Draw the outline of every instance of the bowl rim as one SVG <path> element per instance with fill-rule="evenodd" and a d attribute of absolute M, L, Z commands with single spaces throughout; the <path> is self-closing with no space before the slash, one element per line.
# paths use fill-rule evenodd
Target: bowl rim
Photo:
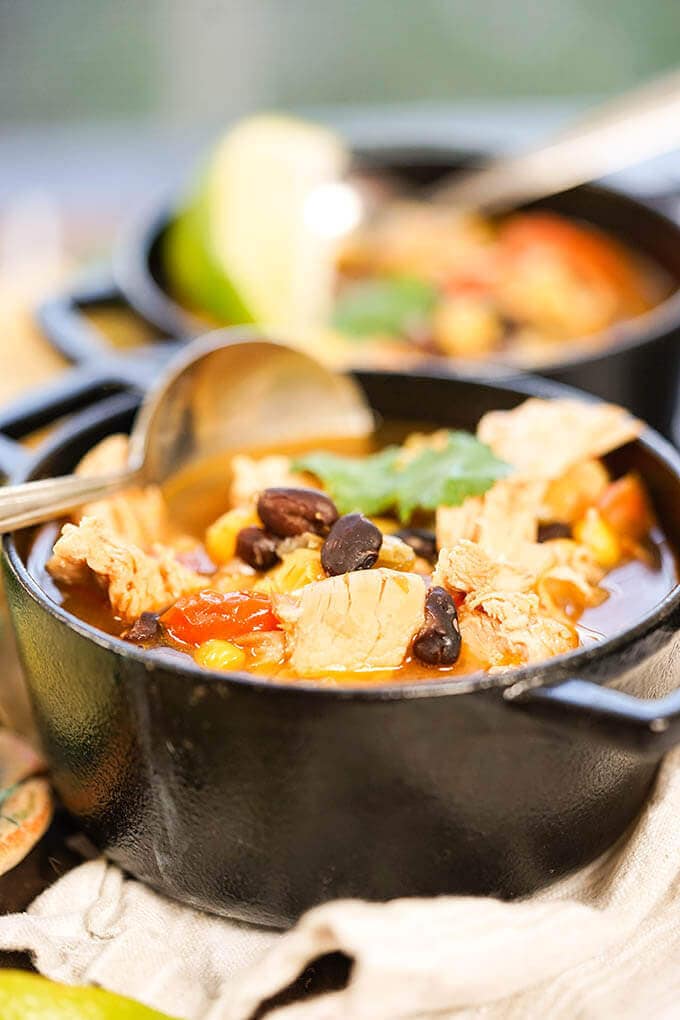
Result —
<path fill-rule="evenodd" d="M 523 687 L 546 686 L 577 677 L 582 668 L 590 671 L 594 664 L 602 663 L 663 625 L 666 619 L 680 610 L 680 578 L 662 600 L 651 608 L 633 625 L 597 644 L 573 650 L 540 662 L 493 674 L 481 671 L 459 677 L 422 680 L 403 683 L 355 684 L 328 686 L 309 680 L 277 681 L 240 671 L 226 672 L 211 671 L 199 666 L 187 655 L 185 662 L 134 645 L 88 624 L 53 601 L 31 574 L 17 547 L 15 531 L 3 537 L 4 561 L 27 596 L 60 623 L 80 636 L 128 661 L 139 663 L 147 674 L 159 669 L 186 677 L 193 682 L 205 684 L 231 683 L 259 692 L 296 695 L 309 694 L 330 700 L 395 701 L 471 693 L 483 690 L 502 690 L 519 685 Z M 575 397 L 590 403 L 602 403 L 598 398 L 557 382 L 525 374 L 500 380 L 481 377 L 456 378 L 445 372 L 427 372 L 420 378 L 442 382 L 451 386 L 479 386 L 496 389 L 522 397 Z M 56 430 L 24 467 L 20 480 L 30 479 L 43 463 L 83 432 L 103 425 L 114 416 L 110 402 L 87 409 Z M 645 426 L 641 436 L 633 441 L 670 471 L 680 490 L 680 451 L 649 426 Z M 402 377 L 402 373 L 363 369 L 356 374 L 360 377 Z M 132 411 L 134 404 L 128 395 L 126 409 Z M 594 676 L 592 682 L 603 683 L 604 676 Z"/>
<path fill-rule="evenodd" d="M 113 250 L 113 276 L 125 299 L 136 312 L 172 335 L 188 339 L 211 328 L 202 320 L 180 304 L 156 279 L 149 266 L 151 254 L 171 221 L 180 193 L 159 198 L 144 214 L 128 222 L 121 231 Z M 680 325 L 680 270 L 673 280 L 674 288 L 660 303 L 641 314 L 609 327 L 614 334 L 610 341 L 601 345 L 572 350 L 562 358 L 524 367 L 519 363 L 493 361 L 486 368 L 483 363 L 449 357 L 441 358 L 441 367 L 451 372 L 492 377 L 499 371 L 537 373 L 568 370 L 593 364 L 620 352 L 644 347 L 662 339 Z M 370 143 L 365 140 L 355 142 L 351 124 L 344 133 L 354 157 L 365 161 L 395 158 L 397 153 L 404 155 L 403 167 L 419 154 L 434 162 L 450 165 L 455 159 L 473 162 L 485 153 L 464 146 L 448 145 L 440 141 L 404 142 L 383 139 Z M 680 223 L 636 197 L 616 187 L 595 183 L 588 183 L 561 193 L 580 192 L 604 196 L 625 205 L 675 233 L 680 246 Z M 413 370 L 428 364 L 440 365 L 439 358 L 426 359 L 414 354 Z"/>

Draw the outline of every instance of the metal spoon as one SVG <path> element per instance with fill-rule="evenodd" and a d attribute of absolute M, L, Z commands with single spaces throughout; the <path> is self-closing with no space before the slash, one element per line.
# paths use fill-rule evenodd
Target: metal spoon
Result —
<path fill-rule="evenodd" d="M 432 191 L 438 202 L 488 211 L 499 211 L 529 201 L 557 193 L 668 152 L 680 147 L 680 72 L 676 71 L 628 92 L 591 111 L 547 142 L 517 155 L 500 157 L 483 168 L 439 182 Z"/>
<path fill-rule="evenodd" d="M 504 155 L 491 161 L 480 169 L 446 174 L 429 189 L 426 197 L 438 204 L 489 212 L 500 212 L 524 203 L 554 194 L 671 151 L 680 147 L 680 72 L 674 72 L 631 91 L 593 110 L 548 141 L 516 155 Z M 350 180 L 320 186 L 310 197 L 309 226 L 319 234 L 343 237 L 362 223 L 382 214 L 395 195 L 377 196 Z"/>
<path fill-rule="evenodd" d="M 170 362 L 156 385 L 146 395 L 130 436 L 129 463 L 123 471 L 100 477 L 65 476 L 9 486 L 0 490 L 0 533 L 43 522 L 90 501 L 105 497 L 133 484 L 162 483 L 190 462 L 231 450 L 284 444 L 311 438 L 363 437 L 371 433 L 375 423 L 359 386 L 347 376 L 335 373 L 304 353 L 278 343 L 227 328 L 199 338 Z"/>

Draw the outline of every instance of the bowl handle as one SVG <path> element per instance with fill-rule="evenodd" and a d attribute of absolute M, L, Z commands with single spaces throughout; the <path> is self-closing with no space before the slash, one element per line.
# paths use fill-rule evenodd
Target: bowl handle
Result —
<path fill-rule="evenodd" d="M 88 308 L 116 305 L 128 307 L 122 294 L 109 273 L 99 273 L 81 279 L 42 302 L 36 310 L 37 321 L 51 344 L 71 362 L 82 362 L 110 352 L 111 346 L 104 335 L 88 321 L 83 312 Z"/>
<path fill-rule="evenodd" d="M 644 756 L 660 757 L 664 752 L 680 742 L 680 688 L 659 699 L 645 699 L 583 679 L 572 678 L 552 686 L 527 687 L 519 682 L 503 691 L 505 700 L 516 706 L 545 716 L 553 721 L 557 718 L 561 723 L 591 729 L 608 742 L 628 751 Z"/>
<path fill-rule="evenodd" d="M 21 475 L 30 457 L 15 440 L 23 438 L 65 416 L 88 407 L 112 395 L 123 392 L 142 394 L 157 377 L 165 364 L 181 345 L 181 341 L 160 339 L 124 352 L 117 351 L 101 332 L 89 323 L 81 311 L 89 306 L 120 303 L 124 300 L 110 276 L 100 275 L 81 282 L 44 302 L 37 311 L 37 319 L 51 342 L 73 365 L 54 380 L 39 388 L 22 395 L 0 409 L 0 473 L 7 481 Z"/>
<path fill-rule="evenodd" d="M 5 436 L 0 435 L 0 477 L 4 483 L 22 476 L 30 461 L 30 452 L 19 443 Z"/>
<path fill-rule="evenodd" d="M 93 364 L 74 367 L 57 376 L 55 380 L 41 387 L 23 394 L 0 409 L 0 472 L 6 480 L 13 479 L 22 473 L 31 456 L 31 452 L 17 441 L 63 417 L 99 401 L 107 395 L 129 388 L 129 382 L 120 378 L 115 362 L 110 366 L 105 362 L 98 366 Z"/>

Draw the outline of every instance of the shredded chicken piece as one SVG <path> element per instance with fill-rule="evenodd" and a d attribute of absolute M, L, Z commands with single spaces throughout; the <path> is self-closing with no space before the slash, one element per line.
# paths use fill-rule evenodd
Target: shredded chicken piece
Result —
<path fill-rule="evenodd" d="M 86 517 L 96 517 L 111 534 L 123 541 L 132 543 L 146 550 L 155 542 L 167 540 L 169 530 L 168 510 L 160 488 L 154 485 L 130 487 L 112 496 L 85 504 L 70 516 L 76 525 Z M 115 434 L 107 437 L 89 451 L 81 460 L 76 469 L 76 474 L 83 477 L 95 477 L 123 470 L 127 464 L 129 442 L 126 435 Z"/>
<path fill-rule="evenodd" d="M 536 590 L 543 610 L 556 617 L 568 620 L 577 620 L 587 608 L 598 605 L 607 599 L 608 593 L 602 588 L 590 585 L 581 574 L 567 566 L 557 566 L 537 579 Z"/>
<path fill-rule="evenodd" d="M 248 506 L 255 501 L 260 492 L 269 487 L 290 486 L 298 486 L 306 484 L 303 476 L 291 471 L 291 459 L 284 455 L 269 455 L 258 459 L 245 455 L 235 455 L 231 462 L 232 477 L 230 491 L 231 506 Z"/>
<path fill-rule="evenodd" d="M 459 621 L 463 642 L 467 650 L 486 669 L 511 667 L 539 661 L 572 650 L 578 646 L 578 636 L 574 627 L 543 612 L 537 594 L 524 592 L 488 592 L 467 599 L 459 611 Z"/>
<path fill-rule="evenodd" d="M 514 475 L 497 483 L 481 497 L 470 498 L 458 507 L 439 507 L 436 518 L 437 543 L 441 549 L 433 580 L 465 598 L 459 610 L 464 648 L 491 669 L 537 661 L 577 647 L 578 639 L 572 623 L 586 608 L 600 604 L 608 595 L 600 586 L 604 572 L 584 545 L 566 538 L 537 543 L 540 521 L 574 522 L 600 497 L 609 480 L 607 470 L 596 458 L 637 437 L 643 426 L 619 407 L 568 400 L 547 401 L 532 399 L 510 412 L 490 412 L 481 420 L 477 436 L 517 470 Z"/>
<path fill-rule="evenodd" d="M 496 455 L 512 465 L 525 477 L 550 480 L 560 477 L 573 465 L 588 458 L 600 457 L 641 435 L 643 424 L 621 408 L 610 404 L 583 402 L 571 399 L 544 400 L 532 397 L 511 411 L 492 411 L 483 416 L 478 425 L 477 435 L 480 440 L 490 446 Z"/>
<path fill-rule="evenodd" d="M 131 488 L 113 496 L 86 504 L 71 516 L 75 524 L 79 523 L 86 518 L 95 518 L 101 522 L 109 533 L 122 542 L 128 542 L 146 550 L 156 541 L 166 539 L 168 532 L 167 508 L 161 492 L 155 485 L 141 488 Z"/>
<path fill-rule="evenodd" d="M 465 594 L 494 591 L 506 591 L 521 592 L 529 591 L 535 582 L 535 575 L 520 565 L 493 558 L 480 544 L 462 538 L 451 548 L 441 550 L 433 576 L 433 582 L 456 592 Z"/>
<path fill-rule="evenodd" d="M 562 618 L 574 619 L 587 607 L 596 606 L 606 599 L 608 593 L 598 586 L 604 574 L 585 547 L 569 539 L 560 539 L 540 544 L 524 543 L 517 561 L 495 558 L 480 544 L 462 539 L 451 548 L 441 550 L 432 580 L 454 592 L 478 598 L 492 592 L 531 592 L 538 594 L 542 608 Z"/>
<path fill-rule="evenodd" d="M 475 540 L 478 533 L 478 523 L 483 511 L 483 499 L 479 497 L 469 497 L 461 504 L 457 506 L 439 506 L 436 510 L 436 532 L 437 546 L 441 549 L 454 546 L 459 539 Z"/>
<path fill-rule="evenodd" d="M 548 569 L 559 567 L 567 567 L 579 574 L 589 585 L 597 586 L 605 575 L 605 571 L 595 560 L 589 549 L 582 544 L 572 539 L 562 538 L 551 540 L 543 544 L 542 548 L 549 552 L 551 557 L 551 565 Z"/>
<path fill-rule="evenodd" d="M 293 595 L 275 597 L 275 611 L 283 624 L 291 666 L 299 676 L 323 676 L 326 672 L 395 669 L 402 664 L 413 636 L 423 623 L 426 589 L 422 578 L 415 574 L 380 568 L 344 574 L 310 584 Z"/>
<path fill-rule="evenodd" d="M 545 482 L 517 477 L 511 477 L 498 482 L 481 497 L 471 497 L 458 507 L 438 507 L 436 515 L 437 544 L 439 548 L 453 547 L 460 538 L 478 542 L 491 556 L 519 560 L 526 552 L 526 544 L 535 544 L 538 530 L 538 519 L 546 487 Z"/>
<path fill-rule="evenodd" d="M 536 579 L 535 590 L 539 597 L 542 609 L 563 619 L 575 620 L 588 608 L 599 605 L 609 597 L 607 591 L 599 586 L 605 572 L 596 562 L 586 547 L 570 539 L 557 539 L 544 543 L 540 548 L 550 555 L 551 563 Z"/>
<path fill-rule="evenodd" d="M 57 582 L 68 584 L 81 583 L 93 579 L 105 590 L 114 613 L 124 621 L 130 623 L 146 611 L 157 612 L 164 609 L 182 595 L 208 586 L 207 579 L 177 561 L 172 550 L 157 543 L 149 554 L 135 544 L 121 540 L 97 517 L 85 517 L 78 525 L 66 524 L 47 564 L 48 571 Z"/>
<path fill-rule="evenodd" d="M 483 498 L 483 510 L 478 523 L 478 541 L 491 555 L 517 559 L 526 543 L 536 543 L 538 530 L 538 513 L 545 491 L 545 484 L 540 481 L 529 481 L 518 478 L 510 478 L 498 482 L 489 489 Z"/>

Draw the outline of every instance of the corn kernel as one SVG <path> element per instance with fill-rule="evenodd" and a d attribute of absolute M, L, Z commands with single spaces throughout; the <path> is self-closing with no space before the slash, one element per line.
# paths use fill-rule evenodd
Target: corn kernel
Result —
<path fill-rule="evenodd" d="M 218 639 L 211 639 L 199 645 L 194 654 L 194 658 L 197 663 L 207 669 L 228 671 L 242 668 L 246 661 L 246 654 L 241 648 L 230 642 Z"/>
<path fill-rule="evenodd" d="M 416 560 L 416 553 L 409 545 L 393 535 L 384 535 L 376 566 L 403 571 L 413 571 Z"/>
<path fill-rule="evenodd" d="M 321 563 L 319 549 L 299 548 L 284 556 L 281 564 L 269 571 L 265 577 L 255 585 L 254 590 L 267 593 L 287 594 L 300 588 L 310 583 L 324 579 L 326 575 Z"/>
<path fill-rule="evenodd" d="M 392 518 L 380 516 L 373 516 L 368 518 L 383 534 L 388 535 L 397 531 L 399 527 L 398 522 Z"/>
<path fill-rule="evenodd" d="M 497 347 L 502 337 L 503 327 L 499 316 L 488 301 L 474 296 L 456 295 L 443 300 L 435 311 L 432 323 L 434 338 L 438 347 L 443 353 L 453 356 L 482 356 L 488 354 Z"/>
<path fill-rule="evenodd" d="M 573 527 L 573 533 L 575 540 L 588 548 L 599 565 L 605 569 L 611 569 L 619 563 L 622 557 L 622 549 L 621 544 L 615 532 L 603 519 L 596 509 L 591 506 L 586 513 Z"/>
<path fill-rule="evenodd" d="M 214 563 L 221 564 L 231 561 L 235 555 L 237 535 L 245 527 L 256 525 L 260 523 L 255 510 L 250 508 L 234 508 L 221 516 L 206 530 L 205 543 L 208 554 Z"/>

